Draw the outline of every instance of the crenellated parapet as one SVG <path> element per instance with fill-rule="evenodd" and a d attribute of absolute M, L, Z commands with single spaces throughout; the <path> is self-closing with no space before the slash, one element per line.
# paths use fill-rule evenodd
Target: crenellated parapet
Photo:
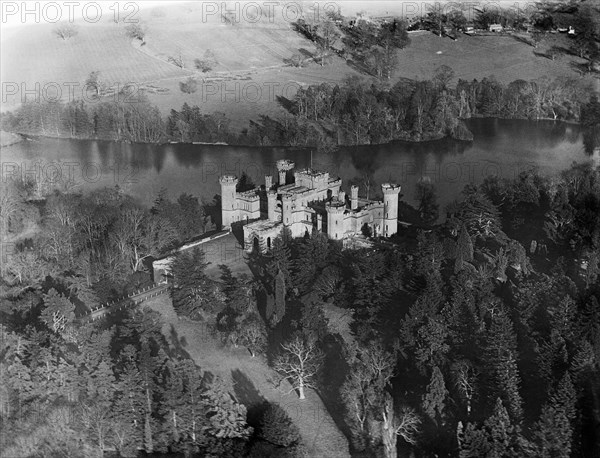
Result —
<path fill-rule="evenodd" d="M 395 184 L 385 183 L 381 185 L 382 191 L 384 195 L 397 195 L 399 194 L 401 190 L 401 186 Z"/>
<path fill-rule="evenodd" d="M 236 176 L 230 175 L 225 175 L 220 177 L 219 181 L 222 187 L 223 186 L 236 186 L 238 183 L 238 179 Z"/>
<path fill-rule="evenodd" d="M 296 164 L 292 161 L 287 159 L 277 160 L 276 166 L 278 171 L 288 171 L 294 169 L 295 165 Z"/>
<path fill-rule="evenodd" d="M 326 209 L 327 213 L 338 214 L 343 214 L 346 209 L 346 205 L 345 202 L 342 202 L 336 199 L 334 199 L 326 204 Z"/>

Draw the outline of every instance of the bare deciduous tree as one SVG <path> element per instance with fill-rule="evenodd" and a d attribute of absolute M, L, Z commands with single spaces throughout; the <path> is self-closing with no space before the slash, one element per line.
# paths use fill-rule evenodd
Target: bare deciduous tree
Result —
<path fill-rule="evenodd" d="M 382 413 L 383 422 L 382 423 L 382 436 L 384 447 L 384 451 L 386 458 L 397 458 L 397 449 L 396 445 L 398 436 L 402 437 L 407 442 L 414 445 L 416 442 L 416 435 L 418 434 L 421 421 L 413 409 L 406 407 L 402 409 L 397 415 L 395 411 L 392 397 L 389 393 L 386 393 L 386 398 Z"/>
<path fill-rule="evenodd" d="M 181 51 L 179 51 L 177 55 L 178 56 L 169 56 L 167 60 L 178 67 L 183 69 L 185 68 L 185 64 Z"/>
<path fill-rule="evenodd" d="M 69 23 L 65 23 L 57 26 L 53 31 L 54 34 L 65 41 L 77 35 L 78 33 L 78 28 L 74 25 Z"/>
<path fill-rule="evenodd" d="M 314 379 L 322 363 L 323 355 L 314 343 L 305 342 L 301 337 L 297 336 L 286 344 L 282 344 L 283 352 L 277 359 L 275 363 L 275 370 L 281 374 L 283 379 L 287 379 L 292 383 L 292 388 L 288 393 L 297 390 L 301 400 L 305 399 L 304 388 L 314 388 Z"/>
<path fill-rule="evenodd" d="M 125 28 L 126 34 L 129 38 L 133 39 L 137 39 L 143 42 L 145 41 L 146 27 L 138 23 L 131 23 Z"/>

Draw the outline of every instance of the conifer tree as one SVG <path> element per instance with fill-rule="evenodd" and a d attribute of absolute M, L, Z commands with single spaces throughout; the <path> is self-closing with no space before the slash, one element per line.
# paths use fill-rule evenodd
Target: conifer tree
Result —
<path fill-rule="evenodd" d="M 427 388 L 427 391 L 423 398 L 423 408 L 426 414 L 435 422 L 439 425 L 444 425 L 446 414 L 446 400 L 449 394 L 446 388 L 443 375 L 438 366 L 434 366 L 431 377 L 431 381 Z"/>
<path fill-rule="evenodd" d="M 517 422 L 522 417 L 522 400 L 519 391 L 520 379 L 516 359 L 517 355 L 516 344 L 516 338 L 511 320 L 505 312 L 501 310 L 494 314 L 486 339 L 484 355 L 486 359 L 487 375 L 489 382 L 490 395 L 498 396 L 506 402 L 512 419 Z"/>
<path fill-rule="evenodd" d="M 190 253 L 182 252 L 177 255 L 172 265 L 172 272 L 174 279 L 174 284 L 171 293 L 174 308 L 179 315 L 185 315 L 189 316 L 194 314 L 201 309 L 208 307 L 211 299 L 211 291 L 212 283 L 205 273 L 205 269 L 208 264 L 204 259 L 204 254 L 200 249 L 195 249 Z"/>
<path fill-rule="evenodd" d="M 285 315 L 286 311 L 286 288 L 285 277 L 281 269 L 277 274 L 275 278 L 274 293 L 274 309 L 273 313 L 270 318 L 270 322 L 272 326 L 276 325 L 282 320 Z"/>
<path fill-rule="evenodd" d="M 270 404 L 262 416 L 259 433 L 260 437 L 269 442 L 278 446 L 284 447 L 288 447 L 300 441 L 300 434 L 297 427 L 282 407 L 277 404 Z"/>
<path fill-rule="evenodd" d="M 265 268 L 271 281 L 271 286 L 274 292 L 276 278 L 280 271 L 283 276 L 285 289 L 284 291 L 286 295 L 292 289 L 292 279 L 291 274 L 292 268 L 291 251 L 288 244 L 284 241 L 282 237 L 277 237 L 273 242 L 270 254 L 272 258 Z"/>
<path fill-rule="evenodd" d="M 473 244 L 468 232 L 466 225 L 462 224 L 459 231 L 458 236 L 456 253 L 455 268 L 455 272 L 457 272 L 464 268 L 466 263 L 473 261 Z"/>

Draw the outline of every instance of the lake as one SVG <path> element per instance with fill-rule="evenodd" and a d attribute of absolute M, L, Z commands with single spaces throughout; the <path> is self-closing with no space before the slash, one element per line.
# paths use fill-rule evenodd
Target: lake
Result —
<path fill-rule="evenodd" d="M 218 179 L 221 174 L 246 174 L 257 184 L 264 184 L 264 174 L 271 174 L 277 181 L 276 160 L 289 158 L 302 168 L 312 166 L 343 178 L 346 188 L 351 180 L 363 185 L 365 175 L 371 175 L 371 183 L 394 182 L 401 184 L 403 199 L 413 204 L 415 184 L 422 179 L 434 182 L 441 206 L 455 199 L 467 183 L 481 183 L 486 176 L 493 175 L 511 178 L 532 167 L 545 174 L 556 173 L 567 168 L 574 162 L 590 161 L 592 157 L 584 151 L 582 134 L 578 125 L 545 121 L 540 122 L 517 120 L 473 119 L 466 122 L 476 138 L 470 143 L 449 140 L 421 143 L 397 142 L 393 144 L 342 148 L 334 154 L 319 154 L 308 149 L 273 147 L 252 147 L 176 144 L 162 145 L 129 144 L 107 141 L 37 138 L 2 148 L 1 155 L 3 179 L 16 174 L 33 177 L 43 183 L 50 184 L 73 180 L 81 190 L 117 185 L 149 205 L 161 189 L 166 188 L 173 199 L 184 192 L 209 200 L 220 191 Z"/>

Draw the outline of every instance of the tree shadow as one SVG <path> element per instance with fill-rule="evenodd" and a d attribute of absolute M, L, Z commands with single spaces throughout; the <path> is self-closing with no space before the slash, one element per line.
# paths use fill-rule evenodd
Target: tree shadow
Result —
<path fill-rule="evenodd" d="M 347 61 L 346 59 L 346 64 L 352 69 L 359 73 L 366 75 L 372 76 L 376 76 L 373 72 L 369 71 L 365 65 L 358 61 L 352 59 L 348 59 Z"/>
<path fill-rule="evenodd" d="M 315 60 L 315 56 L 314 53 L 313 53 L 308 50 L 304 48 L 299 48 L 299 53 L 307 59 Z"/>
<path fill-rule="evenodd" d="M 202 201 L 202 207 L 206 215 L 210 217 L 212 221 L 218 228 L 222 228 L 222 223 L 221 206 L 222 208 L 221 200 L 221 196 L 218 194 L 216 194 L 211 202 Z"/>
<path fill-rule="evenodd" d="M 241 403 L 245 405 L 247 409 L 247 421 L 249 425 L 255 428 L 259 426 L 262 417 L 269 404 L 254 385 L 252 381 L 245 373 L 238 369 L 233 369 L 231 372 L 236 399 Z"/>
<path fill-rule="evenodd" d="M 543 52 L 539 52 L 535 51 L 533 53 L 536 57 L 540 57 L 545 58 L 551 60 L 553 60 L 551 55 L 547 53 Z"/>
<path fill-rule="evenodd" d="M 585 76 L 589 71 L 588 64 L 584 62 L 585 63 L 575 61 L 571 61 L 569 64 L 570 67 L 581 76 Z"/>
<path fill-rule="evenodd" d="M 322 389 L 318 390 L 318 394 L 327 410 L 338 427 L 347 437 L 351 437 L 351 432 L 349 427 L 345 418 L 345 408 L 340 395 L 340 389 L 344 383 L 349 372 L 350 368 L 344 356 L 343 343 L 343 339 L 337 334 L 334 335 L 330 334 L 324 340 L 323 346 L 325 357 L 320 377 L 322 381 Z"/>
<path fill-rule="evenodd" d="M 532 42 L 526 37 L 520 35 L 514 34 L 510 35 L 514 38 L 514 40 L 528 45 L 531 46 L 532 44 Z"/>
<path fill-rule="evenodd" d="M 291 100 L 285 97 L 281 96 L 277 96 L 276 99 L 279 105 L 285 109 L 287 111 L 291 113 L 293 112 L 293 108 L 295 107 L 295 103 Z"/>
<path fill-rule="evenodd" d="M 171 324 L 168 337 L 170 345 L 169 348 L 172 348 L 174 355 L 180 358 L 184 359 L 191 359 L 190 354 L 183 348 L 187 346 L 187 341 L 184 335 L 180 338 L 173 324 Z"/>

